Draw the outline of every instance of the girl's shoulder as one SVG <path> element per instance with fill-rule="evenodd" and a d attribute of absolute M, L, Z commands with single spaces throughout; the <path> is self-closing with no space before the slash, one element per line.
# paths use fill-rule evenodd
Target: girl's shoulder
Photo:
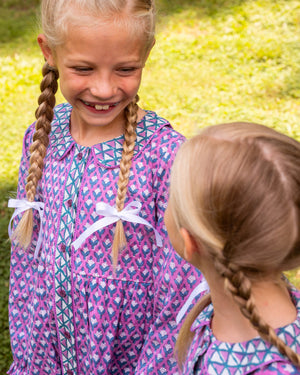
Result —
<path fill-rule="evenodd" d="M 27 155 L 25 156 L 30 157 L 30 153 L 29 149 L 32 143 L 33 137 L 35 130 L 35 122 L 34 122 L 26 129 L 23 140 L 23 152 Z"/>
<path fill-rule="evenodd" d="M 66 150 L 66 144 L 74 143 L 69 130 L 70 119 L 72 108 L 69 103 L 63 103 L 56 106 L 53 111 L 53 119 L 51 125 L 51 130 L 49 136 L 49 143 L 50 147 L 59 147 L 59 145 L 63 145 L 62 148 Z M 23 140 L 23 156 L 29 158 L 30 156 L 30 147 L 33 141 L 33 136 L 36 130 L 36 120 L 26 129 L 25 134 Z"/>
<path fill-rule="evenodd" d="M 54 107 L 53 112 L 53 119 L 51 125 L 51 133 L 53 133 L 55 128 L 55 131 L 57 127 L 69 128 L 69 124 L 72 107 L 69 103 L 63 103 Z M 31 144 L 31 140 L 35 130 L 36 121 L 34 121 L 26 130 L 24 138 L 26 143 L 28 140 Z"/>
<path fill-rule="evenodd" d="M 164 118 L 160 116 L 154 111 L 146 110 L 145 115 L 139 122 L 137 126 L 137 136 L 140 141 L 143 137 L 146 141 L 157 140 L 159 136 L 162 142 L 168 142 L 168 140 L 177 140 L 180 142 L 184 141 L 185 137 L 177 131 L 173 129 L 173 128 L 169 121 Z"/>
<path fill-rule="evenodd" d="M 156 112 L 147 110 L 145 115 L 138 123 L 136 131 L 137 135 L 135 151 L 133 160 L 137 158 L 145 152 L 149 152 L 159 158 L 163 161 L 169 159 L 170 155 L 174 155 L 179 147 L 184 141 L 185 137 L 173 128 L 169 121 L 157 114 Z"/>
<path fill-rule="evenodd" d="M 233 375 L 248 374 L 300 374 L 300 371 L 293 366 L 287 358 L 280 353 L 276 347 L 263 340 L 260 336 L 246 342 L 238 343 L 231 343 L 218 341 L 213 334 L 210 327 L 213 314 L 213 307 L 210 303 L 199 315 L 190 329 L 195 333 L 192 343 L 190 347 L 185 365 L 185 374 L 190 374 L 193 368 L 194 374 L 220 374 L 224 373 Z M 277 335 L 295 351 L 300 353 L 300 292 L 291 285 L 290 293 L 297 310 L 297 317 L 294 322 L 276 330 Z"/>

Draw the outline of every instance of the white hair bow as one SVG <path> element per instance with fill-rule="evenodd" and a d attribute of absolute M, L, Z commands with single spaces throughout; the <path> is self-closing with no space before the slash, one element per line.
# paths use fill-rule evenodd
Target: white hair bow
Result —
<path fill-rule="evenodd" d="M 8 207 L 11 208 L 15 208 L 15 210 L 10 220 L 8 228 L 8 233 L 11 240 L 12 236 L 12 223 L 15 217 L 25 211 L 29 209 L 34 209 L 38 211 L 40 218 L 40 222 L 42 225 L 44 211 L 44 203 L 42 202 L 31 202 L 25 199 L 9 199 L 8 203 Z M 37 258 L 41 246 L 42 240 L 42 226 L 41 224 L 34 254 L 34 258 Z"/>
<path fill-rule="evenodd" d="M 104 217 L 100 219 L 93 224 L 82 233 L 73 243 L 74 248 L 78 249 L 83 242 L 92 234 L 97 231 L 109 225 L 121 220 L 133 223 L 137 223 L 145 225 L 153 229 L 155 233 L 157 246 L 162 247 L 162 238 L 156 229 L 147 221 L 139 216 L 138 215 L 141 209 L 141 202 L 133 201 L 124 208 L 123 210 L 119 211 L 114 207 L 111 206 L 107 203 L 101 202 L 96 204 L 96 212 Z"/>

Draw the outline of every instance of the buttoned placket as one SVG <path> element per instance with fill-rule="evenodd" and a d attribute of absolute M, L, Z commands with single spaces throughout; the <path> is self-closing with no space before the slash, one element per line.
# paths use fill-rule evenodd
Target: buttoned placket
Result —
<path fill-rule="evenodd" d="M 71 289 L 71 247 L 74 225 L 76 214 L 77 200 L 82 178 L 90 151 L 90 149 L 75 145 L 74 155 L 69 155 L 71 164 L 65 187 L 59 226 L 59 233 L 55 257 L 55 300 L 58 334 L 59 341 L 61 349 L 62 375 L 73 375 L 77 374 L 77 368 L 75 344 L 75 334 L 74 319 Z"/>

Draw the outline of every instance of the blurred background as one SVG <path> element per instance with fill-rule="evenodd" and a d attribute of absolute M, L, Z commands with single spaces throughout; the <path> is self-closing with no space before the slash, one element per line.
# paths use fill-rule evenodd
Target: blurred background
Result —
<path fill-rule="evenodd" d="M 201 127 L 222 122 L 237 121 L 249 121 L 261 123 L 279 130 L 300 141 L 300 0 L 156 0 L 158 14 L 157 41 L 145 68 L 140 94 L 142 108 L 154 110 L 171 122 L 174 128 L 189 137 L 195 134 Z M 36 42 L 39 27 L 37 18 L 39 6 L 39 0 L 0 0 L 0 244 L 0 374 L 5 374 L 11 362 L 7 314 L 10 246 L 7 237 L 7 227 L 12 211 L 7 209 L 7 200 L 16 191 L 18 167 L 21 154 L 22 140 L 25 129 L 35 120 L 34 114 L 37 104 L 43 59 Z M 300 274 L 296 270 L 287 274 L 293 283 L 300 287 Z M 58 103 L 64 100 L 58 93 Z"/>

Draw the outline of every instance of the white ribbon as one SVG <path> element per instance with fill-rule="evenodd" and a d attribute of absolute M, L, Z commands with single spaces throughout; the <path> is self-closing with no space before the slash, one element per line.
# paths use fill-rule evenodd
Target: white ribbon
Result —
<path fill-rule="evenodd" d="M 133 223 L 137 223 L 142 224 L 148 226 L 153 229 L 155 233 L 157 246 L 162 247 L 162 238 L 156 229 L 147 221 L 139 216 L 138 215 L 141 209 L 141 202 L 133 201 L 122 210 L 118 212 L 115 207 L 110 206 L 108 203 L 102 202 L 96 204 L 96 212 L 104 217 L 100 219 L 93 224 L 82 233 L 73 243 L 75 250 L 77 250 L 80 246 L 90 235 L 99 230 L 109 225 L 121 220 Z"/>
<path fill-rule="evenodd" d="M 207 282 L 203 276 L 203 279 L 200 284 L 198 284 L 194 290 L 193 290 L 184 304 L 178 313 L 176 319 L 176 323 L 179 324 L 183 317 L 186 313 L 190 306 L 194 298 L 203 292 L 207 292 L 209 291 L 209 287 Z"/>
<path fill-rule="evenodd" d="M 15 208 L 15 210 L 10 220 L 8 228 L 9 237 L 12 238 L 12 222 L 16 216 L 29 209 L 35 209 L 38 211 L 40 218 L 40 223 L 42 224 L 43 219 L 44 207 L 44 203 L 42 202 L 31 202 L 25 199 L 9 199 L 8 203 L 8 207 L 11 208 Z M 42 225 L 40 225 L 40 228 L 37 242 L 34 254 L 34 258 L 37 258 L 41 246 L 42 240 Z"/>

